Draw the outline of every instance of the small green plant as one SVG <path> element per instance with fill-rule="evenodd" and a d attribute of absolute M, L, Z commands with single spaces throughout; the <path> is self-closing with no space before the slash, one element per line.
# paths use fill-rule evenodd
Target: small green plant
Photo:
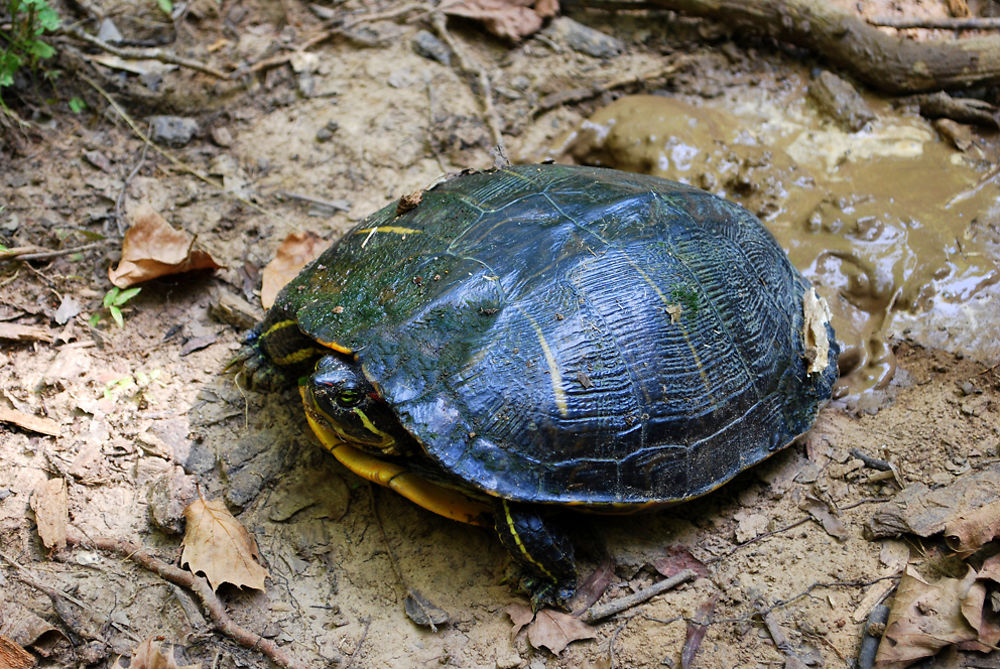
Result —
<path fill-rule="evenodd" d="M 124 327 L 124 319 L 121 311 L 121 307 L 141 291 L 141 287 L 135 287 L 122 290 L 117 287 L 114 287 L 107 292 L 103 299 L 103 305 L 108 311 L 112 318 L 119 327 Z M 90 317 L 89 322 L 91 326 L 95 326 L 101 321 L 101 313 L 97 312 Z"/>
<path fill-rule="evenodd" d="M 157 0 L 157 5 L 167 16 L 171 16 L 173 9 L 173 4 L 171 0 Z"/>
<path fill-rule="evenodd" d="M 56 30 L 60 24 L 59 15 L 43 0 L 0 0 L 0 12 L 5 8 L 5 13 L 0 13 L 0 74 L 0 89 L 14 85 L 14 75 L 22 66 L 27 65 L 33 69 L 37 67 L 39 61 L 53 56 L 56 50 L 41 39 L 44 33 Z"/>

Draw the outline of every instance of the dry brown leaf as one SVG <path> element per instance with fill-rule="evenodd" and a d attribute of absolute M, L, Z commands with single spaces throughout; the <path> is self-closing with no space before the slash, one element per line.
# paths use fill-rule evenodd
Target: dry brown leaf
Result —
<path fill-rule="evenodd" d="M 820 523 L 826 533 L 841 541 L 845 541 L 849 538 L 849 534 L 840 519 L 835 513 L 831 506 L 822 500 L 811 494 L 806 496 L 804 500 L 798 507 L 805 511 L 815 520 Z"/>
<path fill-rule="evenodd" d="M 943 531 L 959 519 L 973 517 L 979 508 L 997 503 L 1000 492 L 1000 465 L 993 465 L 985 469 L 959 477 L 949 485 L 932 490 L 922 483 L 911 484 L 898 493 L 893 499 L 877 508 L 870 522 L 870 529 L 873 537 L 898 536 L 905 533 L 911 533 L 924 537 Z"/>
<path fill-rule="evenodd" d="M 58 423 L 50 418 L 37 416 L 23 412 L 13 408 L 0 406 L 0 422 L 11 423 L 16 425 L 26 430 L 52 436 L 60 436 L 60 427 Z"/>
<path fill-rule="evenodd" d="M 37 486 L 30 500 L 30 505 L 35 514 L 38 532 L 44 546 L 51 550 L 58 550 L 66 547 L 68 514 L 68 498 L 65 480 L 61 478 L 46 480 Z"/>
<path fill-rule="evenodd" d="M 707 566 L 693 555 L 687 547 L 677 545 L 667 547 L 664 551 L 664 557 L 655 559 L 652 565 L 658 573 L 667 578 L 672 577 L 687 569 L 691 569 L 700 577 L 706 577 L 710 574 Z"/>
<path fill-rule="evenodd" d="M 543 609 L 538 611 L 533 622 L 528 627 L 528 640 L 535 649 L 544 647 L 557 655 L 572 641 L 596 637 L 595 629 L 571 615 L 550 609 Z"/>
<path fill-rule="evenodd" d="M 207 252 L 194 248 L 195 237 L 184 231 L 175 229 L 147 204 L 143 204 L 133 213 L 131 225 L 125 234 L 122 247 L 122 258 L 117 268 L 109 268 L 109 278 L 114 285 L 123 288 L 158 277 L 202 269 L 216 269 L 220 267 Z"/>
<path fill-rule="evenodd" d="M 36 664 L 35 658 L 18 644 L 4 636 L 0 634 L 0 666 L 4 669 L 28 669 Z"/>
<path fill-rule="evenodd" d="M 993 598 L 998 597 L 998 582 L 1000 582 L 1000 553 L 987 559 L 976 575 L 977 581 L 969 590 L 962 604 L 962 613 L 978 634 L 976 643 L 963 645 L 963 650 L 976 650 L 982 652 L 988 652 L 1000 643 L 1000 614 L 995 609 Z"/>
<path fill-rule="evenodd" d="M 321 237 L 311 232 L 289 234 L 277 249 L 275 256 L 262 271 L 261 303 L 264 308 L 268 309 L 272 306 L 277 295 L 281 288 L 295 277 L 304 266 L 317 257 L 325 250 L 327 244 Z"/>
<path fill-rule="evenodd" d="M 911 566 L 901 578 L 887 623 L 886 630 L 877 652 L 875 667 L 879 669 L 902 669 L 920 658 L 932 656 L 944 647 L 974 640 L 978 635 L 962 614 L 962 603 L 975 582 L 976 574 L 971 568 L 964 579 L 943 578 L 931 584 L 924 581 Z"/>
<path fill-rule="evenodd" d="M 506 607 L 505 611 L 511 619 L 513 626 L 511 637 L 516 637 L 519 632 L 528 624 L 534 619 L 534 613 L 529 606 L 518 602 L 515 602 Z"/>
<path fill-rule="evenodd" d="M 439 8 L 447 14 L 467 18 L 481 22 L 488 31 L 497 36 L 515 41 L 536 32 L 541 28 L 543 19 L 553 16 L 558 12 L 558 0 L 452 0 L 442 4 Z"/>
<path fill-rule="evenodd" d="M 131 659 L 128 669 L 201 669 L 201 663 L 187 665 L 178 665 L 171 654 L 162 650 L 152 637 L 137 646 Z M 121 657 L 113 664 L 113 669 L 124 669 Z"/>
<path fill-rule="evenodd" d="M 695 613 L 694 618 L 687 623 L 686 636 L 681 655 L 681 662 L 683 669 L 687 669 L 692 666 L 696 654 L 706 633 L 716 604 L 721 595 L 717 593 L 707 600 L 701 603 Z"/>
<path fill-rule="evenodd" d="M 949 520 L 945 527 L 944 533 L 945 539 L 949 546 L 957 552 L 970 553 L 974 552 L 1000 534 L 1000 499 L 969 510 L 964 513 Z"/>
<path fill-rule="evenodd" d="M 184 514 L 187 522 L 181 564 L 189 567 L 191 571 L 204 573 L 214 591 L 223 583 L 230 583 L 239 587 L 244 586 L 263 591 L 268 571 L 259 563 L 260 557 L 255 540 L 228 510 L 221 499 L 206 501 L 198 499 L 185 509 Z"/>

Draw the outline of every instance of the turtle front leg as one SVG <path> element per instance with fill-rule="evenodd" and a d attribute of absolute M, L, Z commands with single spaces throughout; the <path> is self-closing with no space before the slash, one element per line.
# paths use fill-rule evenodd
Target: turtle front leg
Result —
<path fill-rule="evenodd" d="M 573 546 L 568 536 L 537 512 L 537 506 L 509 502 L 505 500 L 499 500 L 495 509 L 495 528 L 504 546 L 524 571 L 520 585 L 530 595 L 533 608 L 537 609 L 544 605 L 553 605 L 563 608 L 575 592 L 577 579 Z"/>

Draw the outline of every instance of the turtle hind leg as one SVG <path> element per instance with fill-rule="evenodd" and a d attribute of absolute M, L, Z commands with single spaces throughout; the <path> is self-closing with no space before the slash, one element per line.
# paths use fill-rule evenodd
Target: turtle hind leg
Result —
<path fill-rule="evenodd" d="M 566 534 L 537 511 L 537 506 L 499 500 L 495 509 L 495 528 L 504 546 L 523 570 L 520 585 L 531 597 L 533 608 L 537 609 L 545 605 L 553 605 L 563 608 L 575 592 L 577 576 L 572 542 Z"/>

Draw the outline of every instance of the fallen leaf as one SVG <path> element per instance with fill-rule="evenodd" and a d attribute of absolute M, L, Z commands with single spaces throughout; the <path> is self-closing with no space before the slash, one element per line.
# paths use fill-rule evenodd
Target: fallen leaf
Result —
<path fill-rule="evenodd" d="M 558 12 L 558 0 L 454 0 L 444 3 L 439 7 L 445 14 L 467 18 L 481 22 L 488 31 L 499 37 L 517 41 L 536 32 L 541 28 L 543 19 L 553 16 Z"/>
<path fill-rule="evenodd" d="M 534 613 L 530 607 L 519 602 L 515 602 L 506 607 L 505 611 L 510 618 L 514 626 L 511 635 L 513 639 L 522 629 L 534 619 Z"/>
<path fill-rule="evenodd" d="M 921 658 L 932 656 L 944 647 L 974 640 L 978 635 L 962 614 L 962 603 L 976 580 L 976 574 L 971 568 L 964 579 L 943 578 L 933 583 L 927 582 L 910 566 L 901 578 L 890 613 L 885 632 L 877 653 L 875 665 L 876 669 L 901 669 Z"/>
<path fill-rule="evenodd" d="M 572 641 L 596 637 L 596 631 L 590 626 L 570 615 L 551 609 L 543 609 L 538 611 L 533 622 L 528 627 L 527 633 L 529 641 L 533 647 L 538 648 L 544 647 L 557 655 Z"/>
<path fill-rule="evenodd" d="M 6 637 L 0 634 L 0 667 L 7 669 L 27 669 L 36 665 L 35 658 L 22 647 Z"/>
<path fill-rule="evenodd" d="M 37 416 L 23 412 L 13 408 L 0 406 L 0 422 L 15 424 L 23 429 L 52 436 L 60 436 L 60 427 L 58 423 L 50 418 Z"/>
<path fill-rule="evenodd" d="M 327 242 L 313 232 L 290 233 L 279 246 L 274 257 L 262 271 L 261 303 L 264 308 L 268 309 L 272 306 L 277 295 L 281 288 L 295 277 L 305 265 L 320 255 L 327 246 Z"/>
<path fill-rule="evenodd" d="M 609 555 L 605 555 L 597 567 L 584 581 L 578 588 L 568 607 L 575 617 L 584 613 L 601 598 L 614 577 L 615 562 Z"/>
<path fill-rule="evenodd" d="M 178 665 L 174 659 L 172 653 L 164 652 L 152 637 L 137 645 L 127 669 L 201 669 L 201 664 Z M 126 669 L 120 656 L 113 666 L 113 669 Z"/>
<path fill-rule="evenodd" d="M 700 604 L 693 618 L 687 622 L 686 636 L 681 655 L 681 662 L 683 669 L 688 669 L 693 663 L 696 654 L 707 631 L 712 614 L 720 596 L 717 592 L 716 594 Z"/>
<path fill-rule="evenodd" d="M 833 508 L 824 501 L 813 495 L 809 494 L 799 506 L 799 508 L 805 511 L 815 520 L 819 523 L 828 534 L 840 541 L 845 541 L 850 537 L 848 532 L 839 518 L 835 513 Z"/>
<path fill-rule="evenodd" d="M 969 590 L 962 604 L 962 613 L 977 633 L 976 645 L 966 644 L 961 647 L 965 650 L 976 650 L 982 652 L 988 652 L 1000 643 L 1000 614 L 994 600 L 1000 593 L 997 586 L 1000 581 L 1000 553 L 987 559 L 976 575 L 977 581 Z"/>
<path fill-rule="evenodd" d="M 61 478 L 55 478 L 43 482 L 37 486 L 30 500 L 30 505 L 35 514 L 38 532 L 44 546 L 51 550 L 58 550 L 66 547 L 68 515 L 68 498 L 65 480 Z"/>
<path fill-rule="evenodd" d="M 133 214 L 131 224 L 125 234 L 122 247 L 122 258 L 117 268 L 109 268 L 109 278 L 114 285 L 123 288 L 158 277 L 202 269 L 216 269 L 220 267 L 207 252 L 194 248 L 195 237 L 184 231 L 175 229 L 147 204 L 143 204 Z"/>
<path fill-rule="evenodd" d="M 259 563 L 260 557 L 255 540 L 232 515 L 221 499 L 206 501 L 199 499 L 188 506 L 184 512 L 187 524 L 180 564 L 189 566 L 191 571 L 204 573 L 214 591 L 223 583 L 230 583 L 239 587 L 245 586 L 263 591 L 268 571 Z"/>
<path fill-rule="evenodd" d="M 426 599 L 419 591 L 412 589 L 408 591 L 404 604 L 404 610 L 408 617 L 416 624 L 424 627 L 428 627 L 433 631 L 437 632 L 437 626 L 446 624 L 450 619 L 449 614 Z"/>
<path fill-rule="evenodd" d="M 907 486 L 890 501 L 883 504 L 875 511 L 869 525 L 872 535 L 877 538 L 910 533 L 925 537 L 944 531 L 948 526 L 963 518 L 974 517 L 976 509 L 997 503 L 1000 493 L 1000 465 L 994 465 L 978 472 L 961 476 L 949 485 L 932 490 L 922 483 L 917 483 Z"/>
<path fill-rule="evenodd" d="M 686 546 L 674 545 L 665 549 L 663 557 L 655 560 L 652 565 L 658 573 L 667 578 L 671 577 L 685 570 L 690 569 L 694 571 L 698 577 L 706 577 L 710 574 L 707 566 L 693 555 Z"/>
<path fill-rule="evenodd" d="M 949 547 L 958 552 L 971 554 L 1000 534 L 1000 498 L 990 503 L 969 510 L 949 520 L 945 526 L 944 531 L 945 540 Z"/>

